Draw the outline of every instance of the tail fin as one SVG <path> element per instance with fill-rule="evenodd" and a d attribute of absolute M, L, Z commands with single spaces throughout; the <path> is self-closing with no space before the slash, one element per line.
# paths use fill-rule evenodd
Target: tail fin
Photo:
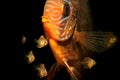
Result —
<path fill-rule="evenodd" d="M 93 31 L 89 32 L 79 32 L 75 31 L 74 36 L 74 38 L 76 41 L 77 42 L 82 46 L 86 47 L 87 49 L 92 51 L 95 52 L 102 52 L 114 45 L 114 44 L 117 40 L 117 37 L 111 32 L 102 32 L 100 31 L 96 32 L 98 31 L 94 32 L 96 31 L 92 32 Z"/>

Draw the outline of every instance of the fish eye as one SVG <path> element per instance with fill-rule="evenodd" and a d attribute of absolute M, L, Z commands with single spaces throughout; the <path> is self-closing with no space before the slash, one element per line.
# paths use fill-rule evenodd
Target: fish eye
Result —
<path fill-rule="evenodd" d="M 65 17 L 69 16 L 70 11 L 70 7 L 68 3 L 65 3 L 63 9 L 64 10 L 63 13 L 63 17 Z"/>

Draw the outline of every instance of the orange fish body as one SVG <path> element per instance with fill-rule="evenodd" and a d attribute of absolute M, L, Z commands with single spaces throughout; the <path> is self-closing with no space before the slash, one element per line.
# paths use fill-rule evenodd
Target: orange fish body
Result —
<path fill-rule="evenodd" d="M 44 29 L 47 39 L 48 40 L 53 53 L 57 62 L 58 63 L 51 68 L 50 73 L 47 78 L 47 80 L 52 80 L 56 70 L 58 66 L 57 64 L 60 64 L 60 65 L 65 66 L 68 71 L 74 80 L 79 80 L 81 77 L 82 76 L 80 71 L 83 69 L 82 66 L 81 66 L 85 57 L 89 56 L 87 52 L 87 49 L 92 51 L 102 51 L 106 48 L 97 47 L 95 46 L 99 46 L 99 44 L 97 43 L 102 43 L 102 47 L 106 47 L 108 48 L 107 44 L 113 44 L 109 42 L 108 42 L 111 37 L 111 35 L 113 39 L 115 37 L 111 34 L 107 33 L 101 34 L 101 32 L 91 32 L 92 27 L 91 19 L 89 14 L 89 10 L 87 6 L 87 0 L 47 0 L 45 4 L 44 11 L 42 18 L 43 25 Z M 100 34 L 101 37 L 102 35 L 102 38 L 98 36 Z M 104 34 L 105 34 L 108 36 L 104 36 Z M 84 49 L 85 47 L 86 49 Z M 84 32 L 81 32 L 82 31 Z M 86 32 L 87 31 L 89 32 Z M 109 37 L 108 35 L 109 34 Z M 100 38 L 97 38 L 98 37 Z M 101 46 L 101 44 L 100 45 Z"/>
<path fill-rule="evenodd" d="M 56 42 L 55 40 L 51 39 L 50 38 L 49 43 L 54 55 L 57 62 L 57 64 L 59 64 L 65 67 L 66 67 L 66 68 L 70 74 L 71 78 L 72 76 L 74 80 L 77 80 L 85 78 L 83 77 L 84 73 L 83 75 L 84 71 L 83 73 L 84 70 L 84 66 L 83 68 L 82 63 L 83 62 L 85 61 L 83 59 L 88 56 L 90 55 L 85 53 L 86 51 L 79 50 L 79 49 L 76 43 L 73 39 L 71 39 L 65 42 Z M 51 76 L 52 75 L 48 76 L 47 80 L 51 80 L 52 79 Z"/>

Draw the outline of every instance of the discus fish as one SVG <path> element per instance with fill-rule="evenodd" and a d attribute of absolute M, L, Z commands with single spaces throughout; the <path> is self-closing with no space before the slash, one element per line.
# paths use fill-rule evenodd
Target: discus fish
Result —
<path fill-rule="evenodd" d="M 32 50 L 30 51 L 29 51 L 25 57 L 27 59 L 27 63 L 30 64 L 35 61 L 35 57 Z"/>
<path fill-rule="evenodd" d="M 22 38 L 21 42 L 23 43 L 21 44 L 25 44 L 27 40 L 27 39 L 23 34 Z"/>
<path fill-rule="evenodd" d="M 45 47 L 48 43 L 48 42 L 42 34 L 37 41 L 36 39 L 37 47 L 40 48 Z"/>
<path fill-rule="evenodd" d="M 47 71 L 44 64 L 40 63 L 42 64 L 40 64 L 36 67 L 37 73 L 38 71 L 38 76 L 41 78 L 45 77 L 46 75 L 47 77 Z"/>
<path fill-rule="evenodd" d="M 84 66 L 88 68 L 90 68 L 96 64 L 95 60 L 91 59 L 93 58 L 87 58 L 91 56 L 90 53 L 91 52 L 101 52 L 109 48 L 115 43 L 117 39 L 112 32 L 105 32 L 97 31 L 93 31 L 92 22 L 89 9 L 88 0 L 46 0 L 45 7 L 44 5 L 44 10 L 42 18 L 42 21 L 45 34 L 53 53 L 56 60 L 56 62 L 51 68 L 50 72 L 48 73 L 47 80 L 51 80 L 53 79 L 55 74 L 60 67 L 61 66 L 67 67 L 66 68 L 67 70 L 70 75 L 72 80 L 78 80 L 82 79 L 83 72 Z"/>

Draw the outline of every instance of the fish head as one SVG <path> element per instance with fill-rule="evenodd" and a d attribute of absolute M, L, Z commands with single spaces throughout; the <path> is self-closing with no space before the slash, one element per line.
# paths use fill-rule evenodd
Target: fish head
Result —
<path fill-rule="evenodd" d="M 58 41 L 64 41 L 69 39 L 72 35 L 74 31 L 74 28 L 76 24 L 76 11 L 77 9 L 75 4 L 77 4 L 74 2 L 79 0 L 72 0 L 74 1 L 70 0 L 47 0 L 45 4 L 42 18 L 42 21 L 45 33 L 47 36 L 48 37 Z"/>

